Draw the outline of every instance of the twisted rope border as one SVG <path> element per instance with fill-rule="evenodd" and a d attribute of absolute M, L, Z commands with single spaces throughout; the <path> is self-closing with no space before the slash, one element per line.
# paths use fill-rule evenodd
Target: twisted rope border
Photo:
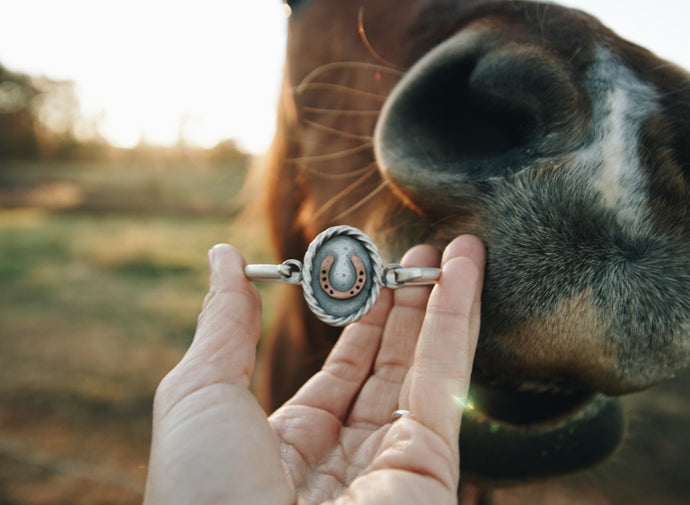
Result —
<path fill-rule="evenodd" d="M 378 299 L 383 282 L 383 263 L 378 249 L 368 236 L 358 229 L 347 225 L 342 225 L 329 228 L 321 233 L 311 242 L 304 258 L 302 273 L 302 286 L 305 300 L 314 314 L 325 323 L 335 326 L 343 326 L 359 320 L 371 310 Z M 365 304 L 356 312 L 347 316 L 335 316 L 325 311 L 319 304 L 312 287 L 312 274 L 313 260 L 318 249 L 328 240 L 338 235 L 348 235 L 353 237 L 363 245 L 369 254 L 373 266 L 371 291 Z"/>

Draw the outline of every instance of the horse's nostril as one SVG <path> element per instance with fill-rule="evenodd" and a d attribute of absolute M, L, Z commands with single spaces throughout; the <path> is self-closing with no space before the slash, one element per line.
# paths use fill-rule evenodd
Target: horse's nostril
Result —
<path fill-rule="evenodd" d="M 474 182 L 504 176 L 519 170 L 536 157 L 548 154 L 550 144 L 563 148 L 563 131 L 572 129 L 578 102 L 578 94 L 565 71 L 554 60 L 532 48 L 516 46 L 497 46 L 479 36 L 469 41 L 465 34 L 449 40 L 433 50 L 413 67 L 392 93 L 381 114 L 376 132 L 377 156 L 386 175 L 398 186 L 418 188 L 420 181 L 420 172 L 424 172 L 427 185 L 441 179 L 429 175 L 434 172 Z"/>
<path fill-rule="evenodd" d="M 435 168 L 441 170 L 453 169 L 456 163 L 472 161 L 475 168 L 488 157 L 494 157 L 526 147 L 535 137 L 539 127 L 538 111 L 524 103 L 513 102 L 500 88 L 485 87 L 483 81 L 474 77 L 478 70 L 473 61 L 464 61 L 457 65 L 451 65 L 437 72 L 426 73 L 418 78 L 399 99 L 393 112 L 399 119 L 395 123 L 399 135 L 407 135 L 412 140 L 411 149 L 418 149 L 434 160 Z"/>

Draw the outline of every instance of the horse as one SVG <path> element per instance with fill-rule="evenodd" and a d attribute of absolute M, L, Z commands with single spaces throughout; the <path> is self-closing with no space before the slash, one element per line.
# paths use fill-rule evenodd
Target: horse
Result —
<path fill-rule="evenodd" d="M 624 39 L 584 12 L 550 3 L 515 0 L 291 0 L 283 85 L 274 140 L 258 171 L 274 249 L 279 258 L 301 258 L 316 234 L 333 225 L 349 224 L 370 235 L 388 263 L 395 263 L 412 244 L 427 243 L 442 249 L 455 236 L 468 232 L 481 238 L 488 250 L 481 327 L 471 387 L 475 410 L 464 414 L 461 438 L 461 488 L 497 486 L 541 480 L 589 468 L 613 455 L 623 438 L 626 420 L 618 397 L 659 384 L 687 366 L 690 349 L 690 75 L 681 68 Z M 281 297 L 274 327 L 265 335 L 256 389 L 269 411 L 283 403 L 320 367 L 340 331 L 317 320 L 294 291 Z"/>

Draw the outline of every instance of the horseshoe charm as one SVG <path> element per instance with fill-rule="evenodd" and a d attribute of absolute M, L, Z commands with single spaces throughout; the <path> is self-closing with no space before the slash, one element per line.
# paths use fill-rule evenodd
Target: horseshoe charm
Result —
<path fill-rule="evenodd" d="M 350 276 L 353 284 L 347 289 L 343 290 L 339 290 L 332 286 L 330 282 L 330 274 L 335 258 L 333 255 L 328 255 L 321 264 L 320 271 L 320 282 L 322 290 L 328 294 L 332 298 L 343 300 L 349 299 L 359 294 L 364 286 L 367 277 L 363 261 L 359 256 L 353 255 L 349 258 L 355 273 Z"/>
<path fill-rule="evenodd" d="M 252 280 L 271 280 L 302 285 L 305 300 L 312 311 L 319 319 L 333 326 L 343 326 L 360 319 L 369 312 L 377 300 L 383 286 L 395 289 L 410 284 L 414 285 L 433 284 L 440 274 L 440 268 L 403 268 L 399 265 L 390 265 L 384 269 L 379 251 L 366 234 L 356 228 L 343 225 L 329 228 L 321 233 L 311 242 L 305 255 L 303 264 L 296 260 L 288 260 L 280 265 L 246 265 L 245 275 Z"/>
<path fill-rule="evenodd" d="M 336 326 L 342 326 L 362 318 L 371 309 L 378 298 L 382 285 L 383 265 L 378 249 L 364 233 L 355 228 L 347 226 L 336 226 L 328 229 L 318 235 L 311 243 L 305 255 L 302 273 L 303 277 L 302 284 L 305 299 L 311 310 L 323 321 Z"/>

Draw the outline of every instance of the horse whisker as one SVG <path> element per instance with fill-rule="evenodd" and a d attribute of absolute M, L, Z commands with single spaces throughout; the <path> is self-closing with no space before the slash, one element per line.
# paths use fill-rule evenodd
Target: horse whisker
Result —
<path fill-rule="evenodd" d="M 370 70 L 383 73 L 387 73 L 399 76 L 401 76 L 405 73 L 391 65 L 385 66 L 379 64 L 363 62 L 349 61 L 344 61 L 340 62 L 334 62 L 322 65 L 311 71 L 301 82 L 295 89 L 298 94 L 315 79 L 320 75 L 330 70 L 338 69 Z"/>
<path fill-rule="evenodd" d="M 287 158 L 288 161 L 302 163 L 308 163 L 330 161 L 353 154 L 355 154 L 370 149 L 373 145 L 371 141 L 368 141 L 352 148 L 345 149 L 327 154 L 306 156 L 290 158 Z"/>
<path fill-rule="evenodd" d="M 364 26 L 363 20 L 364 14 L 364 7 L 360 7 L 358 14 L 358 32 L 362 41 L 370 54 L 373 57 L 388 67 L 389 70 L 394 70 L 398 71 L 401 76 L 404 73 L 397 66 L 388 61 L 382 57 L 376 52 L 368 39 Z"/>
<path fill-rule="evenodd" d="M 358 176 L 370 170 L 372 167 L 377 166 L 376 162 L 371 162 L 373 163 L 368 164 L 361 168 L 341 173 L 331 173 L 313 169 L 304 164 L 300 165 L 301 169 L 310 174 L 325 179 L 335 180 L 348 178 Z"/>
<path fill-rule="evenodd" d="M 317 219 L 332 207 L 344 198 L 348 196 L 352 190 L 361 184 L 372 175 L 377 173 L 377 169 L 370 169 L 360 177 L 335 195 L 319 208 L 315 212 L 311 219 Z"/>
<path fill-rule="evenodd" d="M 388 96 L 364 91 L 347 86 L 338 84 L 321 82 L 317 82 L 315 83 L 309 83 L 304 86 L 301 85 L 296 88 L 294 92 L 299 95 L 303 93 L 306 89 L 312 90 L 316 90 L 320 89 L 325 90 L 339 91 L 357 95 L 361 97 L 374 99 L 384 101 Z"/>
<path fill-rule="evenodd" d="M 341 219 L 355 211 L 365 205 L 370 201 L 388 185 L 388 181 L 383 181 L 365 197 L 353 205 L 347 210 L 335 216 L 335 222 Z"/>
<path fill-rule="evenodd" d="M 380 109 L 366 110 L 358 110 L 336 109 L 321 108 L 315 107 L 310 107 L 306 106 L 302 107 L 302 111 L 323 114 L 338 114 L 348 116 L 367 115 L 371 115 L 375 116 L 380 113 Z"/>
<path fill-rule="evenodd" d="M 304 119 L 304 123 L 317 129 L 340 136 L 345 138 L 349 138 L 358 140 L 362 140 L 371 141 L 373 136 L 369 135 L 355 134 L 327 126 L 310 120 Z"/>

